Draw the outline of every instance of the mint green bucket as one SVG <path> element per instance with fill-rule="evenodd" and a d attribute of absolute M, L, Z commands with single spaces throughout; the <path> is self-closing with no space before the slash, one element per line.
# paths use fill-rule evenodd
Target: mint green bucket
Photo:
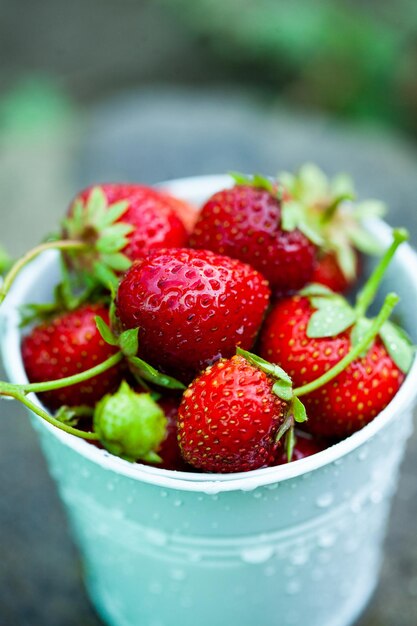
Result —
<path fill-rule="evenodd" d="M 316 455 L 288 465 L 232 475 L 210 475 L 176 472 L 131 464 L 56 429 L 32 414 L 32 419 L 66 509 L 84 565 L 85 581 L 92 601 L 105 622 L 112 626 L 342 626 L 351 625 L 367 603 L 377 582 L 386 523 L 404 449 L 412 427 L 412 412 L 417 390 L 417 367 L 415 363 L 400 391 L 388 407 L 362 431 Z M 28 301 L 49 299 L 58 276 L 57 254 L 47 252 L 22 272 L 1 311 L 1 344 L 4 363 L 12 382 L 26 381 L 19 348 L 20 339 L 18 306 Z M 398 309 L 406 327 L 413 335 L 417 297 L 417 258 L 406 244 L 399 250 L 383 287 L 397 291 L 402 299 Z M 230 182 L 225 177 L 206 177 L 176 181 L 162 185 L 180 197 L 199 204 L 204 198 Z M 380 221 L 372 221 L 369 226 L 385 245 L 390 241 L 390 229 Z"/>

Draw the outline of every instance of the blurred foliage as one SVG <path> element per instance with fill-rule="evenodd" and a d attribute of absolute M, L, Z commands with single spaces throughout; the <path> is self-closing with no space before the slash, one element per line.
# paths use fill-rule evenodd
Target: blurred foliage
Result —
<path fill-rule="evenodd" d="M 247 77 L 269 83 L 290 101 L 327 110 L 351 117 L 380 120 L 400 124 L 417 131 L 417 0 L 398 0 L 394 3 L 387 0 L 161 0 L 180 11 L 195 31 L 206 36 L 212 46 L 222 58 L 247 71 Z"/>
<path fill-rule="evenodd" d="M 0 133 L 15 133 L 24 134 L 36 132 L 47 127 L 51 131 L 55 128 L 61 126 L 63 121 L 68 120 L 73 112 L 72 104 L 66 92 L 57 86 L 56 81 L 40 74 L 31 74 L 20 78 L 14 85 L 0 100 Z"/>

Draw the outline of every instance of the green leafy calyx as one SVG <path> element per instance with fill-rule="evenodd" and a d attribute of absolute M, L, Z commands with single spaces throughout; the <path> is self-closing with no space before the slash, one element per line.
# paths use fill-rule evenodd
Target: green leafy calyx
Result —
<path fill-rule="evenodd" d="M 98 303 L 109 304 L 109 299 L 108 292 L 104 290 L 102 286 L 94 282 L 86 284 L 78 273 L 73 273 L 69 272 L 68 268 L 61 257 L 61 280 L 55 287 L 52 301 L 47 303 L 41 303 L 27 304 L 20 307 L 21 320 L 20 325 L 24 326 L 35 321 L 43 321 L 48 320 L 63 312 L 74 311 L 86 303 Z"/>
<path fill-rule="evenodd" d="M 92 188 L 85 203 L 80 199 L 75 200 L 70 210 L 70 214 L 63 222 L 63 230 L 67 238 L 86 242 L 89 248 L 80 254 L 70 254 L 71 262 L 79 271 L 87 273 L 90 280 L 94 280 L 108 287 L 117 284 L 117 273 L 123 272 L 130 268 L 131 262 L 122 252 L 128 242 L 128 235 L 135 229 L 131 224 L 123 223 L 121 219 L 128 208 L 128 202 L 123 200 L 109 205 L 102 187 L 98 186 Z"/>
<path fill-rule="evenodd" d="M 287 457 L 290 462 L 291 459 L 295 440 L 294 433 L 294 427 L 295 423 L 301 423 L 307 420 L 306 410 L 303 404 L 296 395 L 295 397 L 291 378 L 279 365 L 271 363 L 254 354 L 244 350 L 238 347 L 235 352 L 246 359 L 249 363 L 263 372 L 273 380 L 272 392 L 285 403 L 285 412 L 284 419 L 275 437 L 276 443 L 284 439 L 287 452 Z"/>
<path fill-rule="evenodd" d="M 144 389 L 148 389 L 146 381 L 164 388 L 181 390 L 185 389 L 185 385 L 173 377 L 167 375 L 160 372 L 155 368 L 137 356 L 139 349 L 139 342 L 138 338 L 139 332 L 139 328 L 125 330 L 118 335 L 116 335 L 103 319 L 97 316 L 95 319 L 96 324 L 101 336 L 105 342 L 113 346 L 118 346 L 121 351 L 124 355 L 131 371 L 136 380 Z"/>
<path fill-rule="evenodd" d="M 254 188 L 263 189 L 267 191 L 279 199 L 281 198 L 277 183 L 270 178 L 267 177 L 258 173 L 253 175 L 246 175 L 241 173 L 235 172 L 231 172 L 230 175 L 233 179 L 236 185 L 254 187 Z"/>
<path fill-rule="evenodd" d="M 381 248 L 375 237 L 366 229 L 365 220 L 370 217 L 383 216 L 386 210 L 384 204 L 376 200 L 367 200 L 356 203 L 356 193 L 352 179 L 344 173 L 329 179 L 322 170 L 315 165 L 308 163 L 301 167 L 297 173 L 281 172 L 277 178 L 288 193 L 288 199 L 284 193 L 283 208 L 283 223 L 291 227 L 296 223 L 298 228 L 320 247 L 323 254 L 331 253 L 335 256 L 339 266 L 346 279 L 351 280 L 355 278 L 357 270 L 357 256 L 355 250 L 368 254 L 381 254 Z"/>
<path fill-rule="evenodd" d="M 357 346 L 368 332 L 372 322 L 365 315 L 368 308 L 372 302 L 385 273 L 397 249 L 408 237 L 408 233 L 402 229 L 393 230 L 393 241 L 387 250 L 357 297 L 355 306 L 351 306 L 343 297 L 320 285 L 312 284 L 301 290 L 300 295 L 308 297 L 312 306 L 315 310 L 309 320 L 306 333 L 309 338 L 317 338 L 334 337 L 350 328 L 351 347 Z M 399 369 L 405 373 L 409 372 L 414 356 L 414 347 L 408 335 L 399 327 L 387 319 L 381 327 L 378 334 L 390 356 Z"/>

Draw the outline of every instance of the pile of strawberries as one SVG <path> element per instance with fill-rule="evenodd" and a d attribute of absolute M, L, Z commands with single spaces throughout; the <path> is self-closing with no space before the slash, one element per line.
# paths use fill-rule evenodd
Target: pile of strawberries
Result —
<path fill-rule="evenodd" d="M 234 175 L 234 185 L 213 194 L 199 210 L 161 191 L 141 185 L 106 184 L 85 189 L 73 200 L 63 221 L 61 238 L 50 245 L 61 249 L 62 281 L 57 287 L 55 302 L 25 308 L 24 317 L 31 324 L 22 341 L 22 354 L 27 376 L 57 423 L 128 460 L 155 464 L 162 468 L 185 471 L 232 472 L 246 471 L 296 460 L 315 453 L 366 425 L 387 405 L 399 389 L 413 360 L 413 349 L 406 333 L 387 318 L 398 298 L 391 294 L 375 321 L 365 315 L 394 251 L 407 235 L 395 230 L 393 244 L 352 306 L 341 294 L 354 286 L 361 272 L 364 254 L 383 254 L 361 222 L 369 215 L 381 214 L 381 204 L 375 201 L 356 203 L 351 180 L 341 175 L 330 182 L 319 169 L 308 164 L 295 175 L 284 173 L 274 180 L 259 176 Z"/>

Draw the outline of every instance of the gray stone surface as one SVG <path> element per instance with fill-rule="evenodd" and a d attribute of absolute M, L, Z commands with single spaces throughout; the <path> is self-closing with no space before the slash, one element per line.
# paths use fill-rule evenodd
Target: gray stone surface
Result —
<path fill-rule="evenodd" d="M 20 234 L 20 245 L 35 243 L 39 232 L 48 232 L 67 201 L 58 206 L 57 199 L 76 190 L 80 185 L 108 178 L 120 178 L 150 182 L 177 176 L 219 172 L 234 169 L 272 173 L 283 168 L 292 168 L 306 160 L 314 160 L 330 172 L 346 169 L 356 177 L 360 194 L 385 198 L 391 205 L 390 222 L 408 225 L 416 242 L 417 156 L 412 147 L 401 139 L 354 127 L 343 127 L 325 118 L 299 117 L 282 111 L 271 103 L 267 106 L 243 94 L 214 91 L 185 92 L 155 89 L 134 95 L 120 97 L 92 111 L 76 141 L 59 144 L 60 167 L 55 176 L 65 181 L 65 195 L 52 177 L 34 205 L 36 210 L 30 211 L 24 202 L 16 202 L 17 209 L 7 215 L 0 209 L 1 240 L 7 243 Z M 24 411 L 11 402 L 0 401 L 0 414 L 0 626 L 99 626 L 100 622 L 89 605 L 82 585 L 81 568 L 70 538 L 64 514 Z M 392 513 L 380 585 L 369 607 L 356 626 L 415 626 L 417 600 L 417 544 L 416 537 L 417 501 L 417 435 L 410 442 Z M 21 145 L 22 155 L 32 154 L 23 171 L 17 166 L 11 170 L 22 193 L 28 194 L 31 178 L 36 178 L 39 166 L 35 150 Z M 75 147 L 73 161 L 62 157 L 62 145 Z"/>

